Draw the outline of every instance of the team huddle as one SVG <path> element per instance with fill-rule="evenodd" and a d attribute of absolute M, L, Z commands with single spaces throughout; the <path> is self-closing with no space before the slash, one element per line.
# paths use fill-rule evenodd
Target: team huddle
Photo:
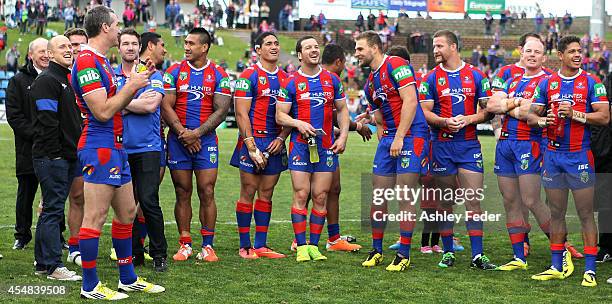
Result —
<path fill-rule="evenodd" d="M 470 268 L 508 271 L 527 268 L 529 210 L 550 241 L 552 260 L 550 268 L 531 277 L 535 280 L 566 279 L 574 270 L 570 253 L 566 248 L 565 217 L 568 193 L 571 189 L 581 223 L 586 263 L 582 286 L 596 286 L 597 230 L 593 215 L 594 167 L 590 146 L 590 125 L 607 125 L 610 116 L 605 89 L 597 78 L 581 70 L 580 40 L 572 35 L 562 38 L 558 48 L 562 66 L 557 73 L 544 68 L 544 46 L 538 34 L 525 34 L 521 39 L 521 61 L 503 69 L 491 83 L 481 71 L 460 59 L 458 38 L 451 31 L 441 30 L 433 35 L 433 55 L 438 66 L 418 79 L 405 52 L 393 47 L 386 55 L 378 33 L 367 31 L 356 37 L 355 56 L 363 67 L 372 68 L 364 87 L 370 110 L 351 122 L 340 75 L 344 69 L 345 55 L 340 46 L 328 45 L 322 53 L 315 38 L 307 35 L 297 41 L 295 48 L 301 67 L 292 76 L 277 68 L 281 47 L 275 34 L 265 31 L 255 41 L 258 63 L 246 69 L 232 85 L 227 73 L 206 57 L 212 43 L 210 34 L 202 28 L 195 28 L 184 38 L 185 59 L 164 71 L 155 70 L 166 52 L 159 34 L 139 34 L 132 29 L 119 30 L 117 16 L 103 5 L 89 11 L 84 21 L 89 41 L 76 51 L 69 80 L 84 121 L 76 149 L 83 182 L 84 206 L 78 234 L 72 237 L 69 261 L 82 265 L 82 277 L 73 272 L 63 274 L 66 280 L 82 280 L 81 297 L 112 300 L 126 298 L 125 292 L 163 293 L 164 287 L 147 282 L 135 273 L 134 266 L 143 256 L 143 250 L 132 244 L 134 224 L 148 230 L 155 269 L 165 271 L 167 248 L 158 194 L 165 167 L 169 168 L 176 195 L 175 216 L 179 234 L 179 250 L 172 256 L 176 262 L 188 260 L 195 253 L 191 233 L 193 178 L 195 174 L 202 242 L 195 259 L 213 263 L 219 260 L 214 248 L 216 216 L 215 188 L 220 153 L 215 129 L 223 122 L 233 100 L 239 134 L 230 164 L 240 170 L 240 193 L 235 206 L 240 243 L 238 253 L 243 259 L 286 258 L 267 243 L 274 189 L 282 172 L 289 169 L 293 188 L 291 219 L 294 232 L 293 248 L 297 262 L 327 260 L 318 247 L 326 219 L 329 236 L 325 246 L 328 251 L 357 251 L 362 247 L 341 236 L 339 222 L 340 166 L 338 155 L 345 151 L 349 131 L 356 131 L 366 140 L 371 139 L 370 123 L 377 126 L 378 147 L 374 152 L 372 188 L 389 189 L 399 185 L 414 188 L 427 184 L 444 189 L 483 189 L 483 159 L 475 125 L 492 119 L 500 121 L 494 171 L 502 194 L 514 256 L 508 263 L 496 267 L 484 253 L 482 210 L 479 198 L 466 200 L 466 225 L 471 244 Z M 112 225 L 113 254 L 119 266 L 118 292 L 100 283 L 96 270 L 100 233 L 110 206 L 115 210 Z M 386 271 L 405 271 L 410 264 L 410 252 L 415 220 L 402 219 L 396 254 Z M 371 218 L 372 249 L 361 266 L 374 267 L 383 263 L 383 239 L 387 222 Z M 439 222 L 438 230 L 443 244 L 440 269 L 455 266 L 454 220 Z M 117 45 L 123 62 L 114 71 L 104 54 Z M 439 200 L 432 209 L 450 215 L 456 202 Z M 57 111 L 42 94 L 36 101 L 39 111 Z M 399 200 L 399 210 L 416 213 L 415 202 Z M 52 273 L 59 265 L 39 264 L 36 271 Z M 387 211 L 387 202 L 371 205 L 371 213 Z M 547 204 L 540 199 L 540 185 L 545 186 Z M 253 218 L 256 226 L 253 241 L 250 234 Z M 163 125 L 169 126 L 167 143 Z"/>

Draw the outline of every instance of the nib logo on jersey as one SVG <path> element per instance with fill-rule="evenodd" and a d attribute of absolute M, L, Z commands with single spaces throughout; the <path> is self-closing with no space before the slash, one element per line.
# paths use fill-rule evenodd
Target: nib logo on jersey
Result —
<path fill-rule="evenodd" d="M 101 77 L 98 70 L 93 68 L 87 68 L 78 72 L 77 76 L 80 85 L 83 86 L 99 81 Z"/>

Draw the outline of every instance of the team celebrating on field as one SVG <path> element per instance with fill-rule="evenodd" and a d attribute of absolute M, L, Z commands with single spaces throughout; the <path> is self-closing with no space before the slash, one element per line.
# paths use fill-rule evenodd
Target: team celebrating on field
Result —
<path fill-rule="evenodd" d="M 435 187 L 443 189 L 483 189 L 483 157 L 475 125 L 491 120 L 499 124 L 494 170 L 503 199 L 513 258 L 499 267 L 485 255 L 481 201 L 476 197 L 465 201 L 467 230 L 471 245 L 470 268 L 503 271 L 527 270 L 529 210 L 550 242 L 552 260 L 549 269 L 530 277 L 535 280 L 566 279 L 574 270 L 572 255 L 580 254 L 567 241 L 565 215 L 571 190 L 582 227 L 585 265 L 582 286 L 596 286 L 597 229 L 593 209 L 595 173 L 590 144 L 590 125 L 607 125 L 610 118 L 606 90 L 598 78 L 581 70 L 580 38 L 569 35 L 560 40 L 557 52 L 562 65 L 558 72 L 545 69 L 545 46 L 538 34 L 526 34 L 519 40 L 520 62 L 502 68 L 491 83 L 484 73 L 461 59 L 456 34 L 442 29 L 433 35 L 433 55 L 437 66 L 425 75 L 415 75 L 406 48 L 391 47 L 386 53 L 378 33 L 367 31 L 355 38 L 355 55 L 361 66 L 371 68 L 364 87 L 369 110 L 351 122 L 340 75 L 344 69 L 345 55 L 341 47 L 331 44 L 321 52 L 317 38 L 304 35 L 294 46 L 301 67 L 292 76 L 277 67 L 281 48 L 275 33 L 262 32 L 254 43 L 259 62 L 242 72 L 234 83 L 223 69 L 207 58 L 212 43 L 210 34 L 203 28 L 193 28 L 184 40 L 185 59 L 160 72 L 156 68 L 167 53 L 160 35 L 148 32 L 141 34 L 130 28 L 120 30 L 115 12 L 101 5 L 88 11 L 83 30 L 71 30 L 48 41 L 50 65 L 32 84 L 31 99 L 34 106 L 34 167 L 41 184 L 44 206 L 36 231 L 36 274 L 59 280 L 82 281 L 81 297 L 111 300 L 127 298 L 127 292 L 162 293 L 165 289 L 138 276 L 133 268 L 151 258 L 156 271 L 167 270 L 167 246 L 158 192 L 167 165 L 177 195 L 174 213 L 179 235 L 178 251 L 172 257 L 177 263 L 189 260 L 196 250 L 191 234 L 193 175 L 199 200 L 201 248 L 194 258 L 206 262 L 220 261 L 214 245 L 217 212 L 215 194 L 220 152 L 216 132 L 233 102 L 239 131 L 230 164 L 240 170 L 240 190 L 235 207 L 239 238 L 239 256 L 245 259 L 282 259 L 287 255 L 272 249 L 268 241 L 274 191 L 282 172 L 289 169 L 293 190 L 290 216 L 295 237 L 291 246 L 298 262 L 326 260 L 318 244 L 327 219 L 326 251 L 356 252 L 362 247 L 339 233 L 340 155 L 345 151 L 349 132 L 356 131 L 366 142 L 372 135 L 369 125 L 375 125 L 378 142 L 372 166 L 372 189 Z M 112 223 L 112 258 L 117 260 L 119 273 L 118 292 L 100 283 L 96 270 L 100 235 L 110 206 L 114 211 Z M 442 253 L 439 268 L 455 267 L 454 220 L 442 220 L 431 232 L 433 249 Z M 397 250 L 386 271 L 403 271 L 409 268 L 415 221 L 405 217 L 399 223 L 399 242 L 392 247 Z M 372 247 L 361 266 L 375 267 L 384 263 L 383 240 L 387 221 L 370 218 Z M 64 201 L 71 198 L 68 224 L 70 231 L 68 262 L 82 266 L 82 277 L 62 263 L 59 225 L 63 215 Z M 427 203 L 427 211 L 452 215 L 455 201 L 442 199 Z M 117 45 L 122 62 L 114 71 L 104 54 Z M 398 200 L 400 211 L 417 213 L 414 201 Z M 386 202 L 371 205 L 371 214 L 388 211 Z M 540 199 L 541 185 L 546 191 L 546 202 Z M 255 238 L 250 235 L 252 218 L 255 222 Z M 150 248 L 145 253 L 144 240 L 148 235 Z M 437 237 L 441 237 L 443 248 L 437 247 Z"/>

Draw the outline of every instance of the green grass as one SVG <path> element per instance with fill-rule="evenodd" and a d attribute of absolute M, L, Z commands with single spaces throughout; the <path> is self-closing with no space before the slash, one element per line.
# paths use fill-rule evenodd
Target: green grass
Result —
<path fill-rule="evenodd" d="M 342 175 L 341 216 L 342 233 L 355 235 L 364 247 L 364 252 L 358 254 L 338 253 L 325 253 L 330 260 L 320 263 L 295 263 L 295 256 L 287 250 L 293 237 L 290 219 L 291 185 L 288 173 L 283 173 L 275 192 L 273 219 L 269 240 L 269 245 L 290 255 L 287 259 L 245 261 L 237 256 L 238 237 L 235 221 L 235 202 L 239 194 L 238 170 L 229 166 L 228 161 L 235 143 L 236 129 L 219 131 L 220 163 L 216 194 L 218 214 L 215 243 L 220 262 L 213 264 L 198 263 L 193 260 L 181 263 L 171 261 L 168 273 L 156 274 L 149 266 L 136 269 L 140 275 L 167 287 L 167 292 L 158 296 L 135 294 L 130 297 L 139 303 L 226 303 L 253 302 L 286 303 L 383 303 L 398 302 L 417 303 L 428 302 L 451 303 L 505 303 L 509 302 L 557 303 L 580 298 L 582 303 L 601 303 L 609 301 L 610 287 L 604 282 L 612 273 L 609 265 L 602 266 L 598 273 L 601 286 L 590 290 L 579 286 L 584 263 L 577 260 L 575 275 L 563 281 L 537 282 L 529 279 L 530 275 L 545 268 L 550 258 L 547 241 L 535 224 L 531 235 L 532 253 L 529 258 L 530 270 L 509 273 L 469 270 L 469 241 L 465 235 L 462 239 L 467 251 L 458 254 L 456 267 L 446 270 L 437 268 L 440 255 L 424 255 L 417 252 L 420 241 L 420 228 L 416 228 L 411 268 L 403 273 L 388 273 L 381 267 L 366 270 L 360 266 L 370 243 L 370 234 L 360 227 L 362 176 L 370 172 L 376 141 L 364 143 L 354 134 L 350 135 L 347 152 L 341 158 Z M 44 298 L 8 296 L 5 292 L 10 285 L 24 285 L 59 284 L 33 275 L 33 242 L 23 251 L 12 251 L 16 180 L 14 174 L 14 153 L 12 132 L 8 126 L 0 124 L 0 138 L 3 147 L 0 151 L 0 173 L 4 180 L 0 185 L 0 252 L 5 256 L 0 262 L 0 302 L 8 303 L 10 299 L 23 303 L 35 303 Z M 485 211 L 502 212 L 501 199 L 492 170 L 494 139 L 482 136 L 481 140 L 485 162 L 486 197 L 482 204 Z M 485 225 L 485 250 L 494 263 L 505 263 L 511 256 L 511 249 L 503 222 Z M 108 258 L 110 247 L 110 227 L 106 226 L 102 234 L 98 267 L 101 280 L 113 288 L 117 281 L 117 268 Z M 174 190 L 170 179 L 167 175 L 159 191 L 166 222 L 173 221 Z M 62 283 L 70 290 L 67 296 L 44 297 L 46 303 L 72 303 L 78 301 L 79 283 Z M 167 224 L 166 229 L 170 257 L 177 248 L 177 232 L 175 224 Z M 193 218 L 192 229 L 196 248 L 199 244 L 197 216 Z M 388 246 L 396 240 L 397 233 L 388 233 L 384 245 Z M 569 238 L 577 244 L 581 244 L 579 234 L 573 232 Z M 194 194 L 192 205 L 197 213 L 197 199 Z M 385 265 L 392 259 L 391 252 L 387 251 Z M 466 232 L 461 223 L 457 228 L 459 232 Z"/>
<path fill-rule="evenodd" d="M 283 52 L 290 54 L 296 53 L 295 52 L 295 47 L 297 40 L 298 39 L 293 38 L 280 34 L 279 33 L 278 38 L 279 42 L 282 48 Z"/>
<path fill-rule="evenodd" d="M 240 39 L 235 37 L 228 31 L 221 30 L 217 32 L 217 36 L 223 38 L 224 42 L 223 46 L 214 45 L 211 49 L 209 54 L 209 58 L 218 63 L 221 59 L 225 59 L 228 63 L 230 67 L 234 67 L 237 60 L 243 56 L 248 44 Z M 5 54 L 14 43 L 18 43 L 18 48 L 21 54 L 20 65 L 22 65 L 27 55 L 27 50 L 29 42 L 39 36 L 31 34 L 20 35 L 18 28 L 8 30 L 8 40 L 7 47 L 4 51 L 0 52 L 0 65 L 6 65 L 6 61 Z M 168 28 L 158 27 L 157 32 L 163 37 L 167 49 L 172 59 L 176 61 L 180 60 L 184 57 L 183 44 L 182 38 L 177 45 Z M 64 31 L 64 24 L 57 22 L 49 22 L 47 28 L 55 31 L 61 35 Z M 138 25 L 137 31 L 142 32 L 144 27 Z M 110 52 L 116 52 L 115 48 Z M 0 26 L 4 25 L 0 22 Z"/>

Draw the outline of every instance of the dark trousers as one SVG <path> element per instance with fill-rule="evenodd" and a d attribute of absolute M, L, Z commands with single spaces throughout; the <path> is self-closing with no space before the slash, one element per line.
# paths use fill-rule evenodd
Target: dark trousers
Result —
<path fill-rule="evenodd" d="M 62 246 L 60 226 L 65 217 L 64 213 L 65 205 L 74 176 L 76 161 L 70 161 L 62 159 L 51 160 L 48 158 L 38 158 L 33 160 L 34 168 L 36 175 L 40 182 L 43 199 L 43 208 L 38 220 L 36 229 L 35 248 L 35 259 L 38 265 L 45 265 L 50 274 L 58 267 L 63 267 L 62 258 Z"/>
<path fill-rule="evenodd" d="M 15 211 L 16 217 L 15 231 L 14 236 L 16 240 L 19 240 L 26 244 L 32 239 L 31 227 L 32 225 L 33 209 L 32 209 L 39 182 L 35 174 L 23 174 L 21 175 L 17 175 L 18 185 Z"/>
<path fill-rule="evenodd" d="M 167 243 L 164 232 L 164 225 L 163 214 L 159 203 L 160 157 L 161 152 L 145 152 L 141 153 L 128 154 L 128 158 L 134 191 L 135 196 L 139 203 L 144 215 L 149 239 L 149 254 L 154 258 L 167 258 Z M 144 250 L 139 240 L 139 234 L 137 222 L 137 218 L 135 218 L 132 243 L 134 256 L 143 254 Z"/>

